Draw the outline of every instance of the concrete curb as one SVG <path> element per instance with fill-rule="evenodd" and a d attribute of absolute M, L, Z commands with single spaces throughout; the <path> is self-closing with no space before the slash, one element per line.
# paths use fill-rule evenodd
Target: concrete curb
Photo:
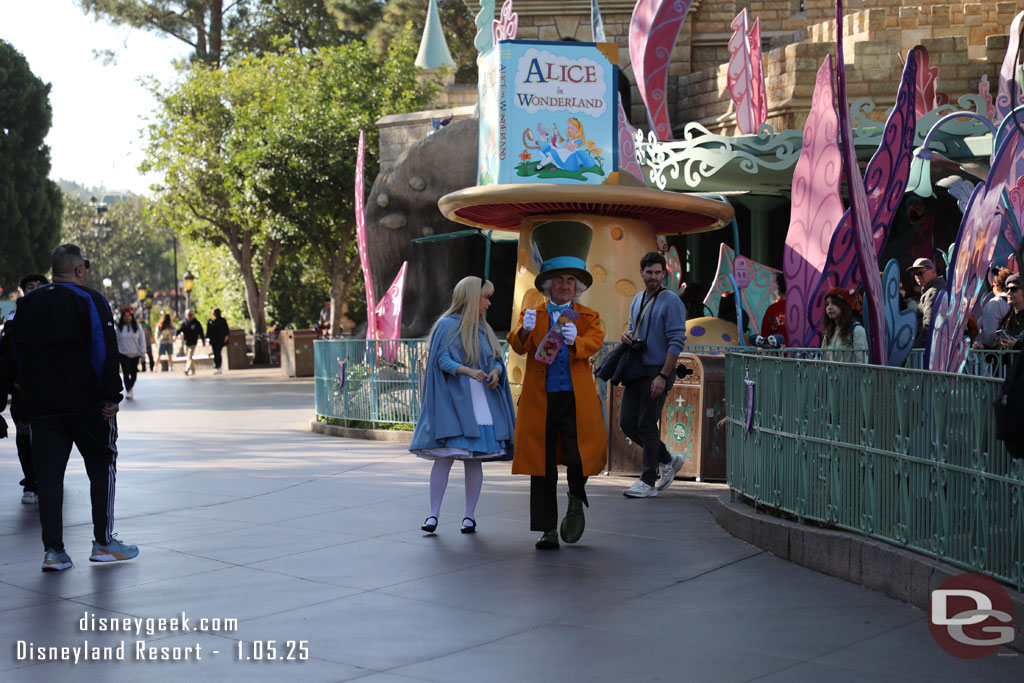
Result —
<path fill-rule="evenodd" d="M 952 577 L 969 571 L 904 549 L 852 533 L 819 528 L 756 512 L 753 507 L 742 502 L 730 500 L 730 492 L 723 492 L 718 498 L 713 513 L 716 520 L 730 534 L 784 559 L 817 571 L 866 587 L 915 606 L 927 612 L 932 591 Z M 1004 586 L 1013 604 L 1015 640 L 1007 646 L 1024 652 L 1024 594 Z"/>
<path fill-rule="evenodd" d="M 411 443 L 412 432 L 392 430 L 362 429 L 337 426 L 311 420 L 310 425 L 311 430 L 316 433 L 339 437 L 398 443 Z"/>

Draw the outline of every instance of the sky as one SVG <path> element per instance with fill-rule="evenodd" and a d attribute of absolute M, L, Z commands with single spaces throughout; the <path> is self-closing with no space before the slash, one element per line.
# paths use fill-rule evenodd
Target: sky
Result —
<path fill-rule="evenodd" d="M 139 81 L 142 76 L 155 76 L 163 83 L 173 79 L 172 61 L 187 54 L 190 47 L 179 41 L 136 29 L 112 26 L 86 17 L 73 0 L 0 0 L 0 38 L 11 44 L 25 56 L 33 73 L 44 82 L 51 84 L 50 102 L 53 112 L 52 126 L 46 140 L 51 152 L 51 178 L 70 180 L 86 186 L 104 187 L 109 191 L 127 191 L 149 195 L 149 185 L 160 178 L 154 175 L 143 176 L 136 170 L 143 157 L 143 142 L 139 134 L 156 103 Z M 108 49 L 116 50 L 116 62 L 108 65 L 93 56 L 93 50 Z"/>

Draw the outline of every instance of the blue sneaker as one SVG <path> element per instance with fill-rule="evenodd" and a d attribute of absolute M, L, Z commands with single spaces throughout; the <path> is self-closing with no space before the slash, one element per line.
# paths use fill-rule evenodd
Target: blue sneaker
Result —
<path fill-rule="evenodd" d="M 112 562 L 128 560 L 136 557 L 139 552 L 138 547 L 134 545 L 125 544 L 115 537 L 113 535 L 108 543 L 103 544 L 93 541 L 92 550 L 90 561 L 95 562 Z"/>
<path fill-rule="evenodd" d="M 42 571 L 62 571 L 73 567 L 73 563 L 68 555 L 65 551 L 59 551 L 48 548 L 45 552 L 43 563 L 41 567 Z"/>

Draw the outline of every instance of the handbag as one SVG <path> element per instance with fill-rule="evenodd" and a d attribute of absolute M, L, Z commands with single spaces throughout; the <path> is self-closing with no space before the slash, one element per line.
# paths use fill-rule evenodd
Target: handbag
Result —
<path fill-rule="evenodd" d="M 646 340 L 635 340 L 632 345 L 627 345 L 621 342 L 611 350 L 594 373 L 598 378 L 616 385 L 629 383 L 647 375 L 647 371 L 642 361 L 642 356 L 646 346 Z M 633 329 L 638 330 L 640 324 L 657 298 L 664 289 L 662 289 L 644 305 L 639 313 Z"/>

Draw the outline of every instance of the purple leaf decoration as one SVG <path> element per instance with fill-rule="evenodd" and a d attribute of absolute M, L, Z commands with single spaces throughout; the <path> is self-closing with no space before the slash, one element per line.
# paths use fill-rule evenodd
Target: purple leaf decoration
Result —
<path fill-rule="evenodd" d="M 995 105 L 997 119 L 1001 121 L 1021 102 L 1021 89 L 1015 69 L 1020 47 L 1020 33 L 1021 23 L 1024 18 L 1024 11 L 1017 14 L 1011 24 L 1007 49 L 1000 71 L 997 95 Z"/>
<path fill-rule="evenodd" d="M 888 359 L 888 365 L 900 368 L 910 352 L 917 332 L 917 318 L 914 310 L 900 310 L 900 268 L 896 259 L 890 259 L 886 266 L 882 277 L 886 330 L 886 340 Z"/>
<path fill-rule="evenodd" d="M 647 110 L 651 127 L 659 140 L 672 140 L 672 132 L 668 113 L 666 89 L 670 57 L 680 30 L 693 0 L 638 0 L 633 12 L 629 29 L 629 50 L 631 63 L 639 92 Z"/>
<path fill-rule="evenodd" d="M 794 170 L 791 203 L 791 218 L 784 251 L 783 262 L 787 293 L 785 314 L 788 334 L 792 340 L 804 340 L 811 330 L 807 316 L 808 303 L 827 260 L 828 250 L 832 235 L 844 211 L 840 190 L 842 162 L 838 146 L 838 119 L 833 105 L 832 60 L 829 54 L 818 71 L 811 109 L 804 129 L 801 155 Z"/>
<path fill-rule="evenodd" d="M 962 368 L 968 349 L 962 337 L 967 320 L 984 284 L 987 268 L 992 259 L 1008 209 L 1001 200 L 1007 188 L 1015 185 L 1018 179 L 1016 167 L 1024 158 L 1024 141 L 1016 129 L 1012 126 L 995 153 L 991 171 L 985 183 L 977 188 L 961 224 L 956 244 L 955 254 L 947 278 L 947 286 L 936 300 L 928 364 L 931 370 L 957 372 Z"/>
<path fill-rule="evenodd" d="M 878 255 L 884 247 L 892 221 L 901 204 L 907 185 L 915 140 L 916 119 L 914 113 L 918 60 L 909 57 L 905 65 L 896 104 L 886 123 L 882 141 L 867 167 L 863 185 L 870 217 L 874 254 L 870 265 L 875 266 Z M 808 319 L 811 329 L 804 342 L 808 346 L 816 346 L 820 337 L 820 327 L 824 306 L 822 299 L 825 292 L 836 286 L 859 290 L 861 283 L 851 213 L 847 212 L 833 234 L 828 253 L 828 259 L 808 304 Z"/>
<path fill-rule="evenodd" d="M 853 143 L 847 96 L 842 35 L 843 27 L 842 0 L 837 0 L 836 16 L 837 77 L 840 126 L 845 175 L 851 199 L 850 214 L 854 233 L 853 244 L 860 266 L 860 276 L 868 299 L 873 302 L 882 302 L 882 289 L 876 261 L 875 243 L 864 180 L 862 179 Z M 884 312 L 879 304 L 869 308 L 865 322 L 870 341 L 869 355 L 871 363 L 885 366 L 887 358 L 885 340 Z M 901 106 L 898 99 L 896 109 L 890 119 L 897 118 L 896 113 Z M 880 147 L 880 152 L 888 140 L 887 133 Z M 905 82 L 901 87 L 900 99 L 904 97 Z M 915 60 L 906 60 L 908 70 Z"/>
<path fill-rule="evenodd" d="M 644 174 L 643 170 L 636 160 L 635 147 L 635 135 L 636 130 L 631 124 L 620 100 L 618 100 L 618 154 L 619 170 L 627 172 L 634 176 L 641 181 L 644 181 Z"/>

